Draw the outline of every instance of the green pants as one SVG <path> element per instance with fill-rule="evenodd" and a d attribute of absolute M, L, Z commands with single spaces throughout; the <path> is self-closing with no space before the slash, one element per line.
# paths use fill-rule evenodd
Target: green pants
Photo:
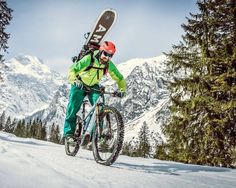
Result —
<path fill-rule="evenodd" d="M 69 136 L 74 134 L 76 127 L 76 115 L 78 111 L 79 111 L 85 96 L 85 92 L 83 89 L 79 89 L 79 88 L 73 85 L 71 85 L 70 95 L 69 98 L 69 102 L 67 108 L 65 121 L 64 128 L 64 136 Z M 94 91 L 92 91 L 88 94 L 88 98 L 92 106 L 93 106 L 99 97 L 99 93 Z M 97 85 L 93 86 L 92 87 L 92 88 L 99 89 L 99 86 Z"/>

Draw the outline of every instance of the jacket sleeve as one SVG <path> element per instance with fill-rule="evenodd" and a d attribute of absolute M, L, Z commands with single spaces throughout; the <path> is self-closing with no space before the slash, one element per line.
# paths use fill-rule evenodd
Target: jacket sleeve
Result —
<path fill-rule="evenodd" d="M 115 80 L 117 84 L 120 91 L 125 92 L 126 92 L 126 82 L 123 76 L 112 62 L 110 60 L 109 64 L 109 68 L 108 71 L 112 79 Z"/>
<path fill-rule="evenodd" d="M 68 80 L 70 84 L 73 84 L 75 81 L 76 80 L 76 76 L 79 75 L 79 71 L 80 72 L 85 69 L 85 68 L 89 66 L 91 58 L 90 55 L 87 55 L 83 57 L 83 58 L 72 65 L 70 66 L 68 74 Z"/>

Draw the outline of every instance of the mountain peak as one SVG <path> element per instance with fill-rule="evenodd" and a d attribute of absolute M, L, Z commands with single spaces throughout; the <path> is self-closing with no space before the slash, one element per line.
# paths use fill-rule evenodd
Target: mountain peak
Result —
<path fill-rule="evenodd" d="M 164 68 L 161 68 L 165 65 L 162 63 L 166 61 L 166 57 L 165 55 L 161 55 L 156 57 L 150 58 L 138 58 L 132 59 L 118 65 L 119 71 L 120 69 L 122 73 L 125 78 L 129 75 L 137 66 L 143 66 L 145 64 L 149 64 L 147 65 L 158 67 L 162 69 Z"/>
<path fill-rule="evenodd" d="M 15 74 L 21 74 L 26 75 L 37 78 L 42 78 L 43 75 L 47 75 L 51 74 L 51 69 L 44 64 L 43 65 L 43 61 L 38 58 L 34 56 L 24 55 L 19 55 L 14 58 L 13 58 L 6 62 L 5 63 L 13 72 Z"/>
<path fill-rule="evenodd" d="M 27 65 L 33 62 L 36 63 L 40 64 L 44 64 L 43 61 L 38 58 L 39 57 L 28 55 L 19 55 L 14 58 L 23 65 Z"/>

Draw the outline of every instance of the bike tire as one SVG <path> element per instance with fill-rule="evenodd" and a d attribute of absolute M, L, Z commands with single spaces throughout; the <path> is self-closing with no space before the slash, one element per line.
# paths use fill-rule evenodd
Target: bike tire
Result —
<path fill-rule="evenodd" d="M 93 153 L 94 158 L 97 163 L 104 165 L 109 166 L 114 163 L 117 159 L 119 155 L 123 145 L 124 135 L 124 126 L 123 119 L 120 113 L 117 109 L 113 107 L 105 106 L 100 112 L 98 118 L 99 116 L 99 122 L 102 122 L 109 117 L 114 116 L 113 120 L 111 120 L 110 121 L 110 125 L 112 121 L 112 125 L 109 126 L 117 125 L 117 129 L 113 132 L 110 134 L 114 134 L 114 145 L 110 146 L 112 147 L 106 151 L 99 151 L 101 150 L 99 144 L 99 139 L 101 133 L 99 133 L 100 129 L 99 126 L 96 126 L 95 130 L 93 133 L 92 147 Z M 105 160 L 101 155 L 105 153 L 109 154 L 108 155 L 108 156 Z M 108 119 L 106 120 L 108 125 L 109 123 Z"/>
<path fill-rule="evenodd" d="M 71 156 L 75 156 L 78 152 L 80 148 L 80 143 L 81 143 L 79 139 L 81 133 L 81 129 L 82 125 L 80 125 L 81 119 L 78 115 L 77 117 L 76 124 L 77 124 L 76 128 L 75 135 L 74 135 L 77 140 L 76 144 L 75 146 L 71 146 L 67 141 L 67 139 L 65 139 L 65 151 L 67 155 Z"/>
<path fill-rule="evenodd" d="M 70 145 L 65 138 L 65 151 L 68 156 L 74 156 L 78 153 L 80 146 L 81 145 L 77 142 L 75 146 L 74 147 L 70 146 Z"/>

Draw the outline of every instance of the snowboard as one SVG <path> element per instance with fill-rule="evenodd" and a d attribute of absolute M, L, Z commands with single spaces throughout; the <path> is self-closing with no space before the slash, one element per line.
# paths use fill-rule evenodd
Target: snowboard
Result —
<path fill-rule="evenodd" d="M 116 20 L 117 15 L 115 10 L 111 9 L 105 9 L 99 16 L 92 29 L 91 32 L 85 34 L 85 36 L 86 40 L 78 56 L 72 58 L 72 61 L 75 62 L 81 59 L 84 55 L 88 54 L 88 51 L 93 50 L 99 49 L 100 45 L 104 38 L 112 27 Z"/>

